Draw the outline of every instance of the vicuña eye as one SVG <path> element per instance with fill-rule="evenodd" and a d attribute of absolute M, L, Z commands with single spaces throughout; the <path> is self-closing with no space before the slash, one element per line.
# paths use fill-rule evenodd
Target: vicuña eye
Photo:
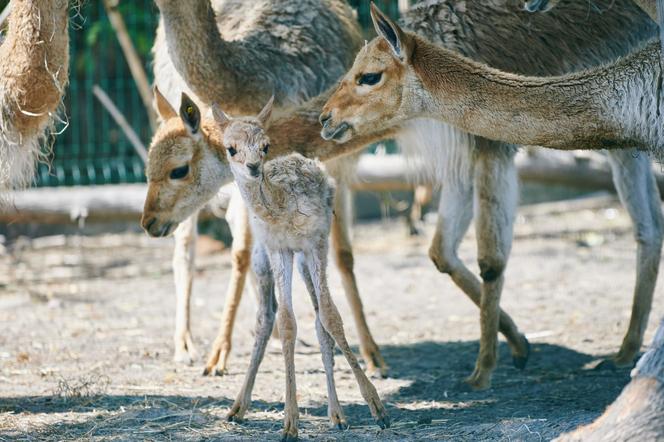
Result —
<path fill-rule="evenodd" d="M 237 150 L 236 149 L 232 147 L 228 147 L 227 149 L 228 153 L 232 156 L 235 156 L 237 154 Z"/>
<path fill-rule="evenodd" d="M 358 85 L 374 85 L 378 83 L 381 79 L 382 78 L 382 74 L 383 73 L 380 72 L 376 73 L 366 73 L 360 76 L 357 81 Z"/>
<path fill-rule="evenodd" d="M 187 175 L 189 171 L 189 166 L 187 165 L 183 165 L 185 166 L 178 167 L 174 169 L 170 172 L 170 178 L 176 180 L 182 179 L 187 176 Z"/>
<path fill-rule="evenodd" d="M 269 148 L 269 144 L 266 144 L 263 148 L 263 153 L 266 154 L 268 153 Z"/>

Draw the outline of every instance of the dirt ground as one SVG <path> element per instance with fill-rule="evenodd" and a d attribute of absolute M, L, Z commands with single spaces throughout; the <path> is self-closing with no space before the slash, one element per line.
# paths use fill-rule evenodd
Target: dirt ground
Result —
<path fill-rule="evenodd" d="M 327 428 L 324 373 L 316 345 L 312 308 L 298 280 L 294 294 L 300 342 L 296 356 L 299 404 L 301 412 L 300 435 L 303 440 L 484 440 L 537 441 L 550 439 L 598 416 L 629 380 L 629 370 L 595 370 L 596 361 L 617 350 L 628 324 L 635 271 L 635 249 L 628 218 L 614 201 L 601 208 L 556 214 L 554 209 L 522 210 L 516 226 L 516 236 L 501 304 L 528 335 L 534 352 L 525 371 L 513 369 L 506 344 L 501 339 L 500 360 L 489 392 L 467 392 L 460 381 L 472 371 L 478 347 L 479 326 L 477 310 L 445 275 L 438 274 L 426 256 L 433 223 L 427 223 L 424 236 L 408 237 L 402 222 L 368 223 L 355 228 L 356 269 L 369 323 L 390 367 L 389 378 L 374 381 L 388 407 L 393 427 L 382 432 L 374 425 L 343 356 L 337 355 L 336 375 L 339 395 L 352 428 L 344 432 Z M 278 440 L 283 411 L 284 369 L 278 347 L 271 347 L 261 367 L 247 419 L 243 424 L 227 423 L 224 417 L 240 387 L 253 341 L 254 302 L 248 295 L 240 307 L 229 374 L 223 377 L 201 377 L 204 356 L 215 335 L 230 267 L 228 252 L 198 256 L 192 313 L 194 336 L 199 356 L 193 367 L 172 363 L 174 296 L 170 266 L 172 239 L 154 240 L 138 233 L 89 237 L 51 237 L 14 242 L 0 256 L 0 440 Z M 354 325 L 335 270 L 331 272 L 331 290 L 344 317 L 349 341 L 357 343 Z M 664 301 L 657 291 L 645 342 L 649 343 L 664 311 Z M 461 246 L 461 255 L 472 269 L 477 269 L 472 231 Z"/>

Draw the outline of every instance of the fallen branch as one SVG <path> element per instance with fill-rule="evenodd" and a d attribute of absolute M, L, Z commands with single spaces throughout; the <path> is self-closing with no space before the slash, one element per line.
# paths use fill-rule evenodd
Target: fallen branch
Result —
<path fill-rule="evenodd" d="M 147 150 L 136 133 L 126 120 L 122 114 L 109 97 L 98 85 L 93 85 L 93 93 L 110 114 L 123 131 L 127 137 L 137 153 L 145 164 L 147 161 Z"/>
<path fill-rule="evenodd" d="M 144 69 L 143 64 L 132 42 L 123 18 L 118 10 L 119 0 L 104 0 L 103 3 L 108 16 L 124 55 L 135 83 L 147 112 L 150 125 L 153 131 L 156 129 L 156 115 L 152 105 L 153 101 L 152 91 Z"/>

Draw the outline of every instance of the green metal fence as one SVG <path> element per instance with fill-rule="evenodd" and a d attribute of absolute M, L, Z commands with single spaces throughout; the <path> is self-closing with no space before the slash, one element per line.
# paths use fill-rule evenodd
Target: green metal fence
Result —
<path fill-rule="evenodd" d="M 92 93 L 93 86 L 97 84 L 107 93 L 145 144 L 149 143 L 151 132 L 146 112 L 101 1 L 90 0 L 83 3 L 79 15 L 73 17 L 70 32 L 71 75 L 69 88 L 65 100 L 68 127 L 57 138 L 53 147 L 51 166 L 39 165 L 36 186 L 60 186 L 104 184 L 145 182 L 144 165 L 121 130 Z M 119 9 L 123 16 L 133 42 L 144 63 L 149 78 L 152 74 L 150 50 L 158 20 L 158 12 L 153 0 L 120 1 Z M 369 0 L 351 0 L 351 4 L 357 9 L 360 22 L 370 34 Z M 398 14 L 398 0 L 383 0 L 376 3 L 395 18 Z"/>

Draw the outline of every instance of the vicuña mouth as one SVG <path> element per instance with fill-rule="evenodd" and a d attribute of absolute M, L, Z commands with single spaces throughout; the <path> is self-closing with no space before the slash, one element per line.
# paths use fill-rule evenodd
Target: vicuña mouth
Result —
<path fill-rule="evenodd" d="M 169 235 L 172 231 L 172 227 L 175 225 L 171 222 L 168 222 L 162 226 L 156 233 L 155 237 L 165 237 Z"/>
<path fill-rule="evenodd" d="M 332 140 L 340 141 L 339 140 L 343 139 L 347 131 L 351 129 L 351 127 L 347 122 L 343 122 L 334 128 L 330 128 L 329 124 L 325 124 L 325 125 L 321 131 L 321 137 L 327 141 Z"/>

